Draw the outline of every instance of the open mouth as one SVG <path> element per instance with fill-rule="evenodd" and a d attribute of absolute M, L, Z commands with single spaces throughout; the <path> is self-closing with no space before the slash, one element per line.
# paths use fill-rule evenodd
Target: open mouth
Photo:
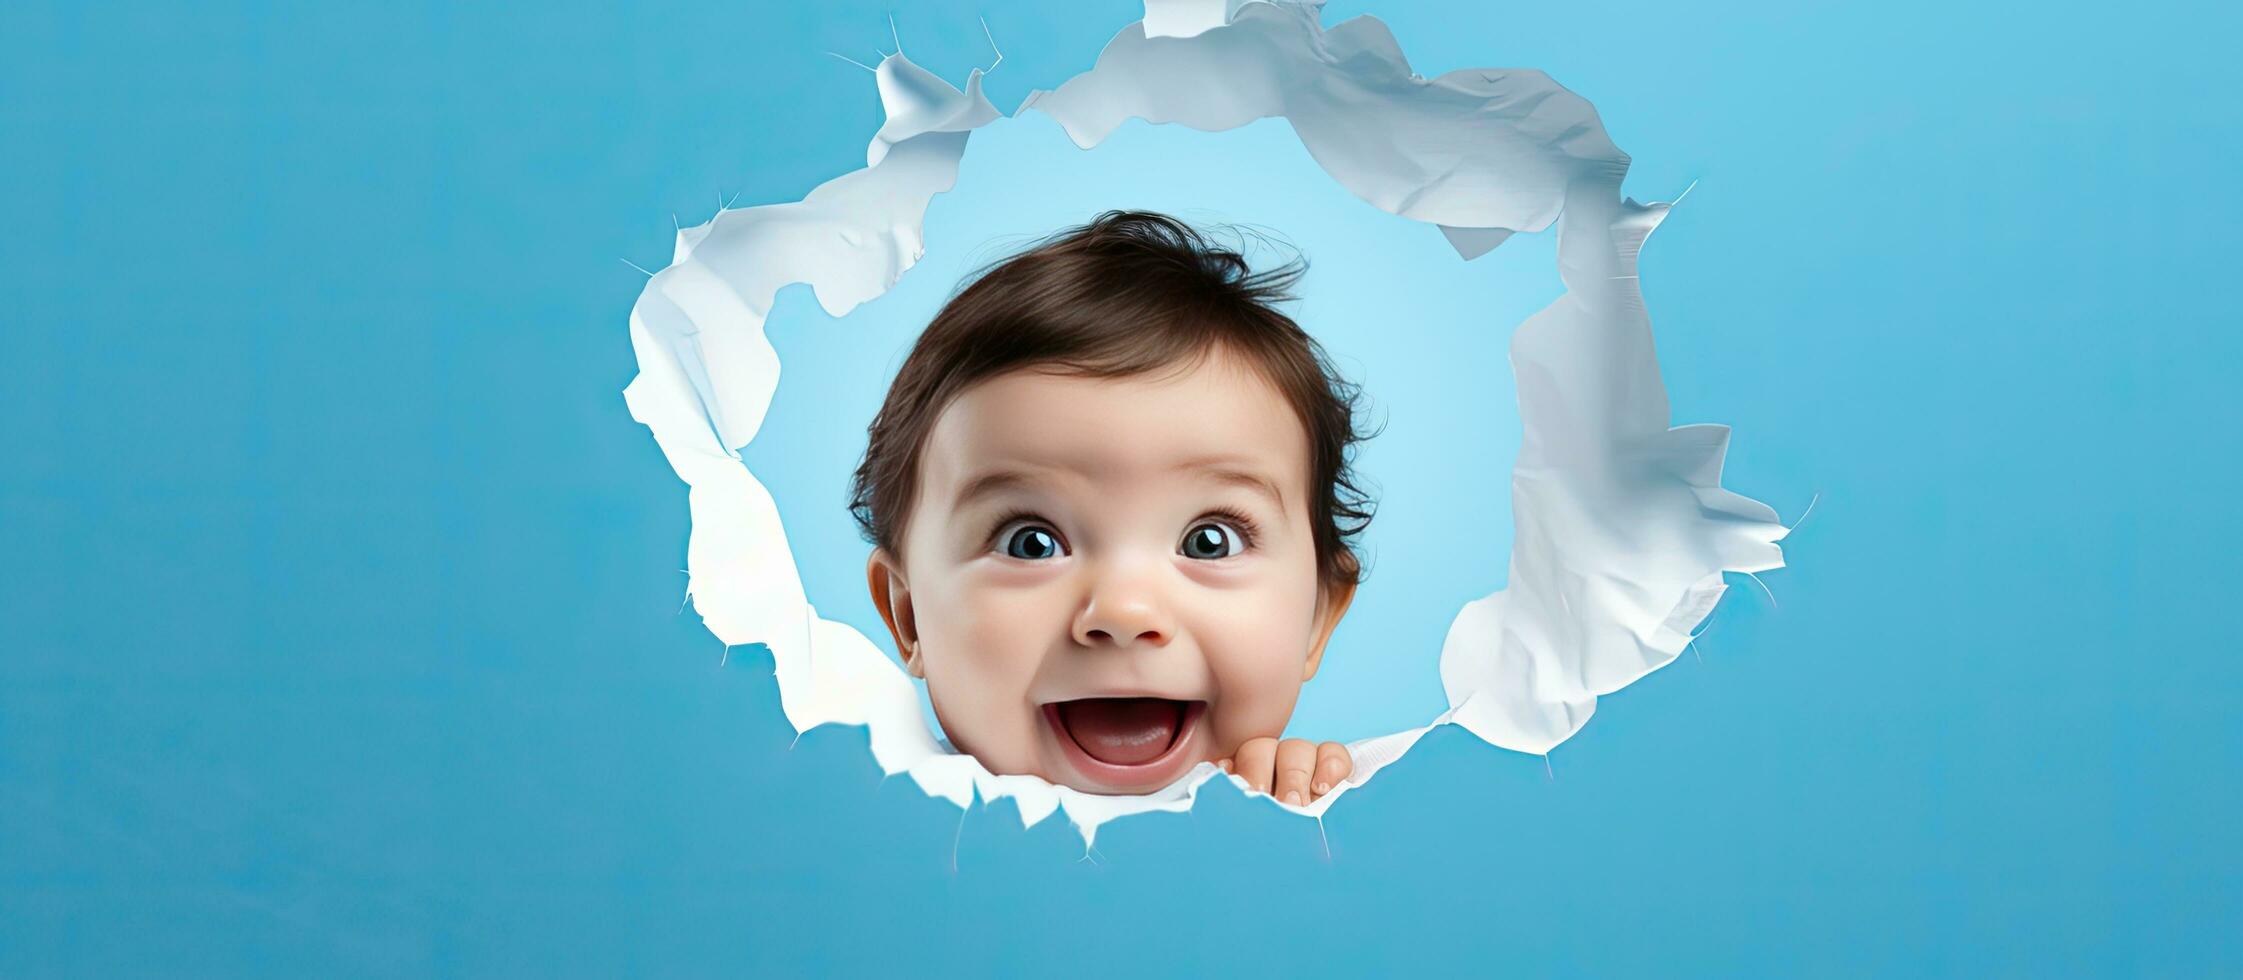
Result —
<path fill-rule="evenodd" d="M 1044 714 L 1075 767 L 1092 780 L 1113 788 L 1156 789 L 1191 760 L 1183 750 L 1207 702 L 1150 697 L 1116 697 L 1083 699 L 1043 704 Z"/>

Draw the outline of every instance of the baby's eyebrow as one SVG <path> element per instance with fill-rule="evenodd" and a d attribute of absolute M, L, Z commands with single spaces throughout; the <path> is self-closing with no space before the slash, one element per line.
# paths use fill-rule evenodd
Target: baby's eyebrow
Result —
<path fill-rule="evenodd" d="M 1235 457 L 1223 456 L 1185 460 L 1175 468 L 1180 471 L 1196 471 L 1218 482 L 1236 485 L 1256 492 L 1267 498 L 1281 515 L 1286 512 L 1282 493 L 1274 482 L 1259 474 L 1240 465 Z"/>
<path fill-rule="evenodd" d="M 981 473 L 966 482 L 954 497 L 953 508 L 963 509 L 980 498 L 1018 487 L 1026 486 L 1034 482 L 1030 475 L 1020 470 L 1002 469 Z"/>

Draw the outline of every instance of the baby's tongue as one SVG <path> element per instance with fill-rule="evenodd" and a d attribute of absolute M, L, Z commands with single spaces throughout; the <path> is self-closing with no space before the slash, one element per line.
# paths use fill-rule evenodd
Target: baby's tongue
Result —
<path fill-rule="evenodd" d="M 1058 705 L 1058 713 L 1070 736 L 1093 758 L 1112 765 L 1140 765 L 1158 758 L 1171 746 L 1180 725 L 1184 703 L 1159 698 L 1103 698 L 1065 702 Z"/>

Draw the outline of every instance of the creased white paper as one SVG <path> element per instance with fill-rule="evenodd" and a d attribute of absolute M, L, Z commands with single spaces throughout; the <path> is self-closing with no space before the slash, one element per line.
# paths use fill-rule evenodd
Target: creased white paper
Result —
<path fill-rule="evenodd" d="M 1318 816 L 1440 724 L 1457 723 L 1495 746 L 1544 754 L 1585 724 L 1598 698 L 1673 660 L 1723 592 L 1722 572 L 1779 568 L 1784 529 L 1767 506 L 1719 488 L 1728 429 L 1705 425 L 1672 428 L 1637 277 L 1637 252 L 1670 206 L 1620 198 L 1628 158 L 1608 140 L 1592 106 L 1536 70 L 1463 70 L 1428 80 L 1413 74 L 1390 32 L 1368 16 L 1323 29 L 1317 4 L 1247 0 L 1148 0 L 1145 22 L 1123 29 L 1089 71 L 1023 103 L 1058 120 L 1078 145 L 1091 149 L 1130 117 L 1218 132 L 1266 117 L 1285 117 L 1319 164 L 1346 190 L 1390 213 L 1436 226 L 1465 260 L 1495 249 L 1511 234 L 1558 226 L 1560 273 L 1568 292 L 1515 330 L 1511 347 L 1525 437 L 1514 471 L 1515 539 L 1508 587 L 1466 605 L 1452 624 L 1438 662 L 1451 708 L 1421 728 L 1351 744 L 1357 770 L 1344 786 L 1295 812 Z M 1062 808 L 1088 844 L 1100 823 L 1133 813 L 1189 809 L 1201 785 L 1222 773 L 1204 763 L 1161 793 L 1121 797 L 1086 794 L 1029 776 L 994 776 L 971 757 L 946 751 L 921 716 L 915 684 L 856 628 L 820 618 L 807 600 L 774 500 L 736 454 L 761 429 L 781 368 L 763 325 L 779 288 L 804 282 L 835 317 L 889 289 L 921 256 L 927 202 L 953 185 L 971 131 L 1000 117 L 972 72 L 962 92 L 896 54 L 876 68 L 886 121 L 868 147 L 867 167 L 820 185 L 800 202 L 722 211 L 709 223 L 680 231 L 673 263 L 652 277 L 633 309 L 630 329 L 641 372 L 624 392 L 634 418 L 647 425 L 690 491 L 689 594 L 708 627 L 727 645 L 765 643 L 774 657 L 784 713 L 798 732 L 830 723 L 866 725 L 877 764 L 960 806 L 1012 797 L 1030 826 Z"/>

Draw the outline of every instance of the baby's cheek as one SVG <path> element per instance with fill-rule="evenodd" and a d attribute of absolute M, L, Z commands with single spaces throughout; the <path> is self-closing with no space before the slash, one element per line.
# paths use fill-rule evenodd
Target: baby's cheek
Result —
<path fill-rule="evenodd" d="M 1021 627 L 1019 601 L 1002 593 L 963 588 L 934 598 L 920 624 L 927 660 L 927 686 L 938 717 L 953 742 L 997 773 L 1036 772 L 1041 763 L 1037 729 L 1042 723 L 1030 704 L 1029 692 L 1045 645 L 1034 642 Z"/>
<path fill-rule="evenodd" d="M 930 661 L 926 681 L 928 694 L 944 732 L 959 749 L 975 756 L 994 773 L 1030 772 L 1036 764 L 1033 736 L 1025 711 L 1016 707 L 1018 699 L 1007 696 L 1008 681 L 965 662 L 945 661 L 939 656 Z"/>
<path fill-rule="evenodd" d="M 1216 679 L 1218 701 L 1213 710 L 1219 751 L 1228 752 L 1239 743 L 1255 737 L 1276 737 L 1282 734 L 1299 696 L 1305 655 L 1305 638 L 1282 637 L 1268 643 L 1251 643 L 1238 648 L 1221 651 L 1211 657 L 1210 667 Z"/>

